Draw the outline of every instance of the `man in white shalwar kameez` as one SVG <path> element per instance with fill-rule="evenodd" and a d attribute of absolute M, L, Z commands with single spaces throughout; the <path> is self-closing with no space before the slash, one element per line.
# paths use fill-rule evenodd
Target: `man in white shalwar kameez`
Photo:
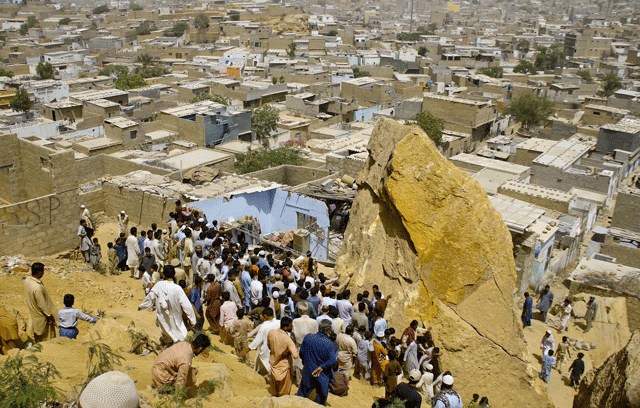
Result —
<path fill-rule="evenodd" d="M 252 350 L 257 350 L 258 352 L 255 363 L 255 371 L 268 377 L 271 369 L 269 361 L 270 355 L 270 350 L 268 346 L 268 340 L 267 335 L 270 330 L 277 329 L 280 327 L 280 320 L 274 318 L 274 311 L 270 308 L 265 308 L 261 316 L 262 323 L 253 331 L 258 330 L 254 340 L 248 347 Z"/>
<path fill-rule="evenodd" d="M 292 338 L 299 352 L 304 337 L 308 334 L 313 334 L 318 332 L 318 322 L 314 319 L 310 318 L 307 313 L 308 311 L 308 303 L 298 303 L 297 310 L 300 317 L 293 320 Z M 301 378 L 303 367 L 302 361 L 300 357 L 293 360 L 295 380 L 296 385 L 299 385 Z"/>
<path fill-rule="evenodd" d="M 127 259 L 126 263 L 130 270 L 130 277 L 138 279 L 140 277 L 138 268 L 141 258 L 140 249 L 137 237 L 137 231 L 136 227 L 132 227 L 130 231 L 130 235 L 126 239 L 125 243 L 127 250 Z"/>
<path fill-rule="evenodd" d="M 188 330 L 183 319 L 183 315 L 186 315 L 192 327 L 196 325 L 196 318 L 195 313 L 190 301 L 182 288 L 173 282 L 175 271 L 172 266 L 165 266 L 163 272 L 165 280 L 156 283 L 140 305 L 138 310 L 155 306 L 156 310 L 156 322 L 163 334 L 161 341 L 165 343 L 173 343 L 184 341 L 188 335 Z"/>

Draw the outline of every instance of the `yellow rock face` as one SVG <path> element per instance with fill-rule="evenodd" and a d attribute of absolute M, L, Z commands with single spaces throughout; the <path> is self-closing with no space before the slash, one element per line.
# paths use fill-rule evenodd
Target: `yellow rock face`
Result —
<path fill-rule="evenodd" d="M 468 400 L 473 392 L 488 396 L 495 406 L 516 406 L 541 407 L 550 405 L 548 398 L 535 390 L 524 359 L 525 349 L 513 297 L 516 281 L 511 236 L 499 213 L 494 211 L 484 191 L 476 181 L 442 157 L 426 134 L 419 128 L 405 126 L 390 120 L 382 120 L 375 129 L 368 147 L 370 154 L 368 164 L 358 178 L 359 190 L 353 206 L 343 248 L 336 265 L 336 273 L 348 278 L 353 293 L 371 289 L 372 284 L 378 284 L 383 294 L 391 297 L 386 316 L 397 332 L 402 332 L 412 318 L 434 328 L 434 338 L 444 351 L 442 367 L 454 374 L 458 391 Z M 497 401 L 511 401 L 504 405 Z"/>

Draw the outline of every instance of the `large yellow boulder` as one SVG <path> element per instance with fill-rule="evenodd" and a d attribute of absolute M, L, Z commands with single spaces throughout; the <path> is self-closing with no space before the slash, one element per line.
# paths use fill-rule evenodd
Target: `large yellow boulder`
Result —
<path fill-rule="evenodd" d="M 342 276 L 354 294 L 377 284 L 385 296 L 391 295 L 385 317 L 400 334 L 413 318 L 428 326 L 433 326 L 434 339 L 444 352 L 441 361 L 442 370 L 451 370 L 456 380 L 456 388 L 467 402 L 473 393 L 488 396 L 493 406 L 547 407 L 551 404 L 546 394 L 536 388 L 531 368 L 526 362 L 526 348 L 523 342 L 519 316 L 514 301 L 516 274 L 511 236 L 499 213 L 493 210 L 485 192 L 475 180 L 443 158 L 430 138 L 420 128 L 405 126 L 390 120 L 380 120 L 370 139 L 368 163 L 358 179 L 359 189 L 352 209 L 343 247 L 336 264 L 336 273 Z"/>

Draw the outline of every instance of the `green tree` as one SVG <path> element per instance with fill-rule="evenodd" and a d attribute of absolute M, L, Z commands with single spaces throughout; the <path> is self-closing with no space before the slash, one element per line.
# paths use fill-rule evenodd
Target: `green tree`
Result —
<path fill-rule="evenodd" d="M 210 22 L 210 20 L 207 14 L 203 13 L 200 13 L 195 17 L 194 22 L 195 27 L 199 30 L 206 30 L 210 25 L 209 20 Z"/>
<path fill-rule="evenodd" d="M 278 83 L 278 81 L 277 77 L 272 77 L 272 84 L 274 84 L 274 85 Z"/>
<path fill-rule="evenodd" d="M 29 27 L 27 23 L 24 23 L 20 25 L 19 32 L 20 35 L 23 36 L 27 35 L 29 28 Z"/>
<path fill-rule="evenodd" d="M 150 28 L 147 26 L 137 26 L 135 32 L 136 30 L 136 35 L 140 36 L 149 35 L 151 32 Z"/>
<path fill-rule="evenodd" d="M 354 74 L 354 78 L 366 77 L 370 76 L 370 73 L 367 71 L 363 71 L 358 67 L 353 67 L 352 69 Z"/>
<path fill-rule="evenodd" d="M 14 76 L 14 72 L 0 67 L 0 77 L 8 77 L 10 78 Z"/>
<path fill-rule="evenodd" d="M 530 48 L 530 41 L 529 41 L 525 39 L 522 39 L 518 41 L 516 45 L 516 49 L 526 54 L 527 53 L 529 52 Z"/>
<path fill-rule="evenodd" d="M 560 44 L 556 43 L 548 47 L 540 47 L 536 56 L 535 63 L 536 68 L 540 70 L 554 70 L 558 66 L 562 66 L 564 58 L 564 52 L 563 48 Z"/>
<path fill-rule="evenodd" d="M 436 145 L 440 145 L 442 137 L 442 132 L 444 128 L 444 120 L 440 119 L 436 117 L 431 113 L 427 111 L 422 111 L 415 116 L 412 120 L 407 122 L 407 124 L 414 124 L 420 127 L 432 140 Z"/>
<path fill-rule="evenodd" d="M 27 92 L 24 88 L 20 88 L 13 97 L 10 101 L 10 108 L 18 112 L 26 112 L 30 111 L 32 106 L 31 101 Z"/>
<path fill-rule="evenodd" d="M 35 27 L 39 27 L 39 23 L 35 16 L 28 16 L 26 24 L 31 28 Z"/>
<path fill-rule="evenodd" d="M 113 75 L 118 78 L 124 75 L 128 75 L 129 71 L 129 68 L 123 65 L 115 64 L 109 64 L 104 67 L 99 71 L 98 75 L 109 76 Z"/>
<path fill-rule="evenodd" d="M 335 37 L 338 36 L 338 31 L 336 30 L 330 30 L 327 34 L 327 36 Z"/>
<path fill-rule="evenodd" d="M 131 10 L 136 11 L 142 11 L 144 8 L 140 5 L 136 3 L 131 3 L 130 8 Z"/>
<path fill-rule="evenodd" d="M 54 406 L 62 396 L 59 390 L 52 384 L 55 379 L 60 377 L 60 374 L 54 365 L 48 362 L 41 362 L 34 353 L 41 351 L 41 345 L 34 345 L 31 349 L 19 352 L 3 361 L 0 367 L 0 406 L 10 408 L 28 408 L 48 406 Z"/>
<path fill-rule="evenodd" d="M 193 103 L 208 100 L 227 106 L 230 106 L 232 102 L 231 98 L 216 94 L 213 94 L 201 93 L 198 97 L 194 98 L 192 98 L 190 102 Z"/>
<path fill-rule="evenodd" d="M 187 23 L 183 22 L 176 22 L 171 29 L 170 29 L 164 31 L 164 35 L 170 37 L 180 37 L 188 30 L 189 26 Z"/>
<path fill-rule="evenodd" d="M 519 62 L 514 68 L 513 72 L 516 73 L 521 73 L 535 75 L 537 74 L 537 69 L 535 65 L 529 61 L 525 60 L 520 60 Z"/>
<path fill-rule="evenodd" d="M 147 78 L 158 77 L 169 73 L 172 71 L 164 65 L 150 65 L 152 66 L 140 67 L 136 67 L 134 70 L 134 74 L 140 75 L 143 78 Z"/>
<path fill-rule="evenodd" d="M 279 117 L 278 111 L 270 105 L 263 105 L 252 110 L 251 125 L 251 129 L 256 135 L 259 140 L 266 146 L 268 146 L 268 139 L 271 133 L 276 130 Z"/>
<path fill-rule="evenodd" d="M 593 81 L 590 72 L 587 70 L 579 70 L 576 72 L 576 76 L 577 75 L 587 82 L 590 83 Z"/>
<path fill-rule="evenodd" d="M 92 12 L 95 15 L 100 14 L 104 14 L 108 12 L 109 12 L 109 7 L 105 4 L 104 4 L 93 9 Z"/>
<path fill-rule="evenodd" d="M 284 83 L 286 82 L 284 76 L 280 76 L 279 81 L 279 83 Z"/>
<path fill-rule="evenodd" d="M 420 40 L 420 37 L 421 33 L 417 32 L 412 33 L 400 32 L 402 33 L 397 33 L 396 37 L 398 41 L 416 42 Z"/>
<path fill-rule="evenodd" d="M 133 89 L 143 87 L 147 85 L 146 81 L 138 74 L 133 74 L 129 75 L 124 75 L 118 78 L 115 82 L 115 86 L 117 89 L 124 90 Z"/>
<path fill-rule="evenodd" d="M 287 47 L 287 54 L 290 58 L 294 58 L 296 52 L 297 46 L 295 42 L 291 42 Z"/>
<path fill-rule="evenodd" d="M 71 21 L 71 19 L 67 17 L 59 20 L 58 25 L 62 26 L 63 25 L 68 25 Z"/>
<path fill-rule="evenodd" d="M 545 98 L 535 95 L 523 95 L 513 100 L 504 113 L 510 114 L 527 129 L 540 123 L 547 119 L 553 112 L 554 104 Z"/>
<path fill-rule="evenodd" d="M 236 155 L 236 159 L 235 168 L 238 174 L 244 174 L 286 164 L 295 165 L 301 165 L 305 164 L 307 155 L 305 151 L 299 148 L 290 146 L 284 146 L 278 148 L 267 150 L 250 150 L 245 153 Z"/>
<path fill-rule="evenodd" d="M 610 73 L 603 78 L 603 83 L 604 95 L 608 97 L 614 94 L 618 90 L 623 87 L 620 79 L 616 74 Z"/>
<path fill-rule="evenodd" d="M 425 56 L 429 51 L 425 46 L 420 46 L 418 49 L 418 54 L 421 56 Z"/>
<path fill-rule="evenodd" d="M 54 76 L 54 68 L 52 64 L 48 62 L 44 63 L 43 62 L 39 62 L 36 68 L 36 72 L 40 80 L 41 79 L 52 79 Z"/>
<path fill-rule="evenodd" d="M 158 61 L 156 57 L 154 57 L 147 53 L 143 53 L 136 56 L 135 61 L 136 63 L 141 64 L 143 68 L 148 66 L 155 65 L 156 65 Z"/>
<path fill-rule="evenodd" d="M 487 68 L 480 68 L 477 73 L 485 75 L 495 78 L 502 78 L 503 76 L 503 68 L 501 67 L 491 67 Z"/>

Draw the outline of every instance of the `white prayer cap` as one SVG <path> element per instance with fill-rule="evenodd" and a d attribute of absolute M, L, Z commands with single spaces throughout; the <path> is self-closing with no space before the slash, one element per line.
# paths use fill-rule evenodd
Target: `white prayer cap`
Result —
<path fill-rule="evenodd" d="M 376 336 L 376 337 L 380 338 L 384 338 L 385 336 L 385 335 L 384 331 L 381 331 L 377 333 Z"/>
<path fill-rule="evenodd" d="M 205 219 L 201 217 L 201 218 L 198 219 L 198 222 L 201 223 L 205 221 Z"/>
<path fill-rule="evenodd" d="M 449 375 L 445 375 L 444 377 L 443 375 L 442 382 L 443 384 L 448 385 L 450 386 L 454 384 L 454 380 L 453 376 Z"/>
<path fill-rule="evenodd" d="M 279 297 L 279 293 L 278 291 L 274 291 L 273 290 L 272 295 L 274 298 L 278 298 Z"/>
<path fill-rule="evenodd" d="M 80 208 L 84 208 L 82 209 L 86 208 L 85 205 L 81 205 Z"/>
<path fill-rule="evenodd" d="M 169 232 L 165 229 L 163 229 L 162 232 L 163 234 L 167 234 Z"/>
<path fill-rule="evenodd" d="M 117 371 L 110 371 L 97 377 L 90 382 L 83 391 L 79 399 L 80 405 L 84 408 L 137 408 L 139 405 L 139 396 L 134 382 L 127 374 Z"/>
<path fill-rule="evenodd" d="M 258 255 L 261 256 L 265 256 L 265 254 L 266 254 L 264 250 L 261 250 Z"/>
<path fill-rule="evenodd" d="M 218 265 L 222 264 L 223 262 L 222 258 L 218 258 L 215 260 L 215 264 Z"/>
<path fill-rule="evenodd" d="M 185 204 L 181 206 L 183 207 L 181 208 L 187 208 L 187 205 Z"/>
<path fill-rule="evenodd" d="M 551 336 L 552 332 L 551 330 L 547 330 L 546 332 L 549 336 L 550 334 Z"/>
<path fill-rule="evenodd" d="M 121 214 L 125 214 L 125 211 L 123 210 L 122 209 Z"/>
<path fill-rule="evenodd" d="M 412 382 L 417 382 L 420 380 L 421 376 L 420 370 L 414 369 L 409 372 L 408 380 Z"/>
<path fill-rule="evenodd" d="M 595 295 L 591 295 L 590 298 L 590 299 L 594 299 L 597 297 Z"/>
<path fill-rule="evenodd" d="M 211 229 L 212 227 L 213 229 L 213 225 L 212 223 L 208 223 L 206 224 L 207 228 Z"/>
<path fill-rule="evenodd" d="M 254 248 L 252 247 L 248 247 L 247 250 L 250 251 L 254 251 Z"/>
<path fill-rule="evenodd" d="M 424 365 L 424 368 L 428 371 L 434 370 L 433 369 L 433 365 L 428 363 Z"/>

